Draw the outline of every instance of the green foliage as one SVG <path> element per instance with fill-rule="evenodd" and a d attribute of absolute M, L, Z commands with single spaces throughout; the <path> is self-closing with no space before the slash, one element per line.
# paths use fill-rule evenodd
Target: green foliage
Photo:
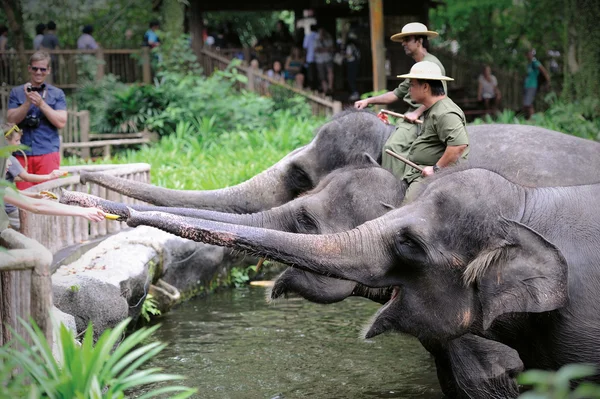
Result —
<path fill-rule="evenodd" d="M 252 266 L 249 266 L 243 269 L 241 268 L 233 267 L 230 272 L 230 280 L 231 284 L 237 288 L 245 285 L 249 283 L 252 274 L 256 272 L 256 265 Z"/>
<path fill-rule="evenodd" d="M 483 119 L 476 119 L 472 124 L 491 123 L 503 123 L 530 124 L 547 128 L 553 130 L 562 132 L 588 139 L 600 141 L 600 100 L 593 98 L 586 98 L 580 101 L 568 103 L 558 99 L 555 93 L 550 93 L 545 100 L 551 105 L 544 113 L 535 113 L 529 121 L 525 120 L 522 115 L 516 115 L 514 111 L 506 110 L 494 118 L 488 115 Z"/>
<path fill-rule="evenodd" d="M 161 315 L 161 311 L 157 308 L 158 303 L 151 294 L 148 294 L 143 302 L 141 312 L 141 316 L 148 322 L 150 321 L 151 315 L 157 316 Z"/>
<path fill-rule="evenodd" d="M 600 386 L 590 382 L 584 382 L 576 384 L 575 381 L 595 375 L 596 371 L 596 367 L 592 365 L 580 364 L 570 364 L 562 367 L 556 372 L 540 370 L 530 370 L 520 374 L 517 379 L 518 383 L 524 385 L 533 387 L 533 389 L 519 396 L 520 399 L 583 399 L 600 398 Z M 574 389 L 570 388 L 576 385 Z"/>
<path fill-rule="evenodd" d="M 110 104 L 111 106 L 115 94 L 127 90 L 127 86 L 118 81 L 117 77 L 109 74 L 99 81 L 95 81 L 84 79 L 80 80 L 80 87 L 76 90 L 70 103 L 74 105 L 80 110 L 89 110 L 90 114 L 90 118 L 91 130 L 98 133 L 103 132 L 115 132 L 113 127 L 106 118 Z"/>
<path fill-rule="evenodd" d="M 151 146 L 146 146 L 136 151 L 128 150 L 119 154 L 108 162 L 112 163 L 127 163 L 146 162 L 151 164 L 153 184 L 176 189 L 214 189 L 236 184 L 247 180 L 275 163 L 293 150 L 308 143 L 313 138 L 313 133 L 324 120 L 317 118 L 298 118 L 289 111 L 278 111 L 263 122 L 266 126 L 252 128 L 240 124 L 228 131 L 223 131 L 215 115 L 180 121 L 170 135 L 163 136 L 159 142 Z M 67 158 L 63 163 L 67 165 L 82 164 L 79 158 Z M 99 163 L 107 162 L 99 159 Z"/>
<path fill-rule="evenodd" d="M 460 47 L 459 53 L 477 61 L 490 63 L 511 69 L 524 69 L 527 62 L 524 55 L 525 48 L 536 47 L 538 56 L 543 63 L 547 50 L 562 50 L 564 29 L 559 28 L 565 26 L 564 1 L 546 0 L 446 0 L 443 5 L 430 9 L 430 26 L 441 34 L 438 38 L 433 40 L 434 45 L 447 44 L 453 39 L 459 43 Z"/>
<path fill-rule="evenodd" d="M 28 36 L 25 41 L 27 48 L 32 48 L 32 39 L 35 34 L 35 25 L 41 22 L 46 23 L 52 19 L 57 25 L 57 34 L 62 48 L 76 48 L 76 42 L 83 26 L 89 24 L 94 27 L 93 37 L 105 48 L 136 48 L 141 46 L 143 34 L 148 28 L 149 21 L 159 16 L 153 12 L 153 0 L 145 0 L 130 1 L 122 0 L 56 0 L 49 2 L 40 2 L 36 0 L 22 0 L 23 8 L 23 19 L 25 23 L 25 31 Z M 127 29 L 132 29 L 132 39 L 126 39 L 125 33 Z"/>
<path fill-rule="evenodd" d="M 287 11 L 283 11 L 273 12 L 269 11 L 255 12 L 233 12 L 226 11 L 222 12 L 208 12 L 204 14 L 211 32 L 216 29 L 221 28 L 229 24 L 236 34 L 240 39 L 242 45 L 247 47 L 253 45 L 260 39 L 269 36 L 275 30 L 276 22 L 281 19 L 287 25 L 291 32 L 293 32 L 293 26 L 294 16 L 293 12 Z"/>
<path fill-rule="evenodd" d="M 241 61 L 235 60 L 223 71 L 216 71 L 208 78 L 202 76 L 195 57 L 189 49 L 186 38 L 182 38 L 156 54 L 163 60 L 158 63 L 159 71 L 153 85 L 138 85 L 124 86 L 113 77 L 107 77 L 97 84 L 90 82 L 86 84 L 75 94 L 74 99 L 80 109 L 89 109 L 93 116 L 92 132 L 138 132 L 145 129 L 165 135 L 175 131 L 177 124 L 182 121 L 190 123 L 196 121 L 209 120 L 218 132 L 224 132 L 239 128 L 254 130 L 272 126 L 273 115 L 283 112 L 289 112 L 294 116 L 305 118 L 310 115 L 310 108 L 303 97 L 297 96 L 288 90 L 273 85 L 273 98 L 268 98 L 237 88 L 246 83 L 247 77 L 237 69 Z"/>
<path fill-rule="evenodd" d="M 366 99 L 371 97 L 375 97 L 386 93 L 389 91 L 385 89 L 383 90 L 366 92 L 362 94 L 361 94 L 360 98 L 362 99 Z"/>
<path fill-rule="evenodd" d="M 33 346 L 13 330 L 14 342 L 0 348 L 0 382 L 7 385 L 10 390 L 21 395 L 28 394 L 32 397 L 40 397 L 52 399 L 120 399 L 125 397 L 125 392 L 135 387 L 162 382 L 183 380 L 181 376 L 159 373 L 159 368 L 139 370 L 141 366 L 164 349 L 165 344 L 158 342 L 142 345 L 159 326 L 140 329 L 121 341 L 123 335 L 130 319 L 125 319 L 113 329 L 105 329 L 94 346 L 93 339 L 93 327 L 89 326 L 83 338 L 81 345 L 77 344 L 71 331 L 62 324 L 59 331 L 59 343 L 60 352 L 58 360 L 54 359 L 51 348 L 43 333 L 34 323 L 30 325 L 21 321 Z M 180 386 L 167 386 L 150 391 L 139 399 L 148 398 L 167 393 L 180 392 L 172 398 L 187 398 L 194 394 L 196 390 Z M 24 378 L 28 379 L 31 386 L 29 391 L 23 384 Z M 13 381 L 9 376 L 13 373 L 17 376 Z M 16 369 L 22 370 L 19 374 Z"/>
<path fill-rule="evenodd" d="M 202 69 L 199 64 L 196 56 L 190 46 L 191 40 L 190 35 L 173 35 L 169 33 L 163 33 L 161 36 L 161 45 L 152 49 L 153 59 L 156 60 L 157 74 L 159 79 L 163 77 L 167 74 L 179 74 L 184 76 L 189 75 L 198 75 L 202 74 Z"/>

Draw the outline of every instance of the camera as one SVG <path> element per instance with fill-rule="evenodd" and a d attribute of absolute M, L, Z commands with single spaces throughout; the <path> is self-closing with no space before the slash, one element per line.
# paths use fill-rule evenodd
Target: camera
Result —
<path fill-rule="evenodd" d="M 39 127 L 40 123 L 40 118 L 36 116 L 32 115 L 27 115 L 23 121 L 19 124 L 19 128 L 35 128 Z"/>
<path fill-rule="evenodd" d="M 26 88 L 27 92 L 31 92 L 34 91 L 40 93 L 44 91 L 45 89 L 45 84 L 43 84 L 39 87 L 34 87 L 30 85 L 29 84 Z"/>

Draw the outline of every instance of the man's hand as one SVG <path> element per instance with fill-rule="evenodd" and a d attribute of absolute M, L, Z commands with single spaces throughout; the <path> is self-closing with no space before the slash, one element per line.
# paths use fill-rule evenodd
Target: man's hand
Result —
<path fill-rule="evenodd" d="M 404 114 L 404 119 L 409 122 L 411 123 L 415 123 L 417 121 L 420 116 L 420 114 L 414 111 L 410 112 L 408 112 Z"/>
<path fill-rule="evenodd" d="M 42 97 L 38 92 L 34 91 L 28 92 L 26 90 L 26 96 L 29 102 L 38 107 L 41 107 L 41 105 L 44 101 Z"/>
<path fill-rule="evenodd" d="M 427 166 L 423 168 L 422 175 L 423 176 L 425 177 L 433 175 L 435 173 L 433 167 L 434 166 Z"/>
<path fill-rule="evenodd" d="M 354 107 L 359 110 L 362 109 L 366 108 L 369 104 L 368 99 L 363 99 L 365 100 L 359 100 L 354 103 Z"/>

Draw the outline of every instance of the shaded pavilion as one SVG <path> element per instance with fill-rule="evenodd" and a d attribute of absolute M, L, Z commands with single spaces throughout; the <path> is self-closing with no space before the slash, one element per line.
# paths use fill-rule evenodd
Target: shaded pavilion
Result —
<path fill-rule="evenodd" d="M 400 80 L 396 76 L 408 71 L 414 61 L 405 55 L 401 44 L 393 42 L 389 39 L 394 33 L 398 33 L 406 23 L 416 21 L 428 24 L 428 15 L 429 9 L 438 5 L 438 1 L 431 0 L 409 1 L 387 0 L 370 0 L 359 10 L 352 10 L 346 0 L 291 0 L 229 0 L 221 2 L 208 2 L 204 0 L 189 0 L 187 22 L 192 38 L 192 45 L 197 54 L 202 47 L 203 13 L 211 11 L 268 11 L 287 10 L 294 11 L 297 20 L 302 19 L 304 10 L 312 10 L 313 16 L 321 26 L 337 37 L 336 27 L 339 19 L 350 22 L 359 29 L 358 40 L 362 58 L 358 82 L 361 92 L 396 88 Z"/>

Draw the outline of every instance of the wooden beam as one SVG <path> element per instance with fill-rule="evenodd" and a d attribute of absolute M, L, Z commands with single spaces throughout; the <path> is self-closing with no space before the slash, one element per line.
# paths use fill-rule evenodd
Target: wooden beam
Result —
<path fill-rule="evenodd" d="M 203 21 L 203 8 L 204 2 L 192 1 L 190 3 L 188 16 L 190 36 L 191 36 L 191 46 L 196 56 L 200 60 L 202 56 L 201 51 L 203 47 L 203 32 L 204 28 Z"/>
<path fill-rule="evenodd" d="M 370 18 L 371 40 L 372 61 L 373 75 L 373 91 L 386 90 L 386 83 L 384 37 L 383 1 L 384 0 L 369 0 L 369 12 Z"/>

